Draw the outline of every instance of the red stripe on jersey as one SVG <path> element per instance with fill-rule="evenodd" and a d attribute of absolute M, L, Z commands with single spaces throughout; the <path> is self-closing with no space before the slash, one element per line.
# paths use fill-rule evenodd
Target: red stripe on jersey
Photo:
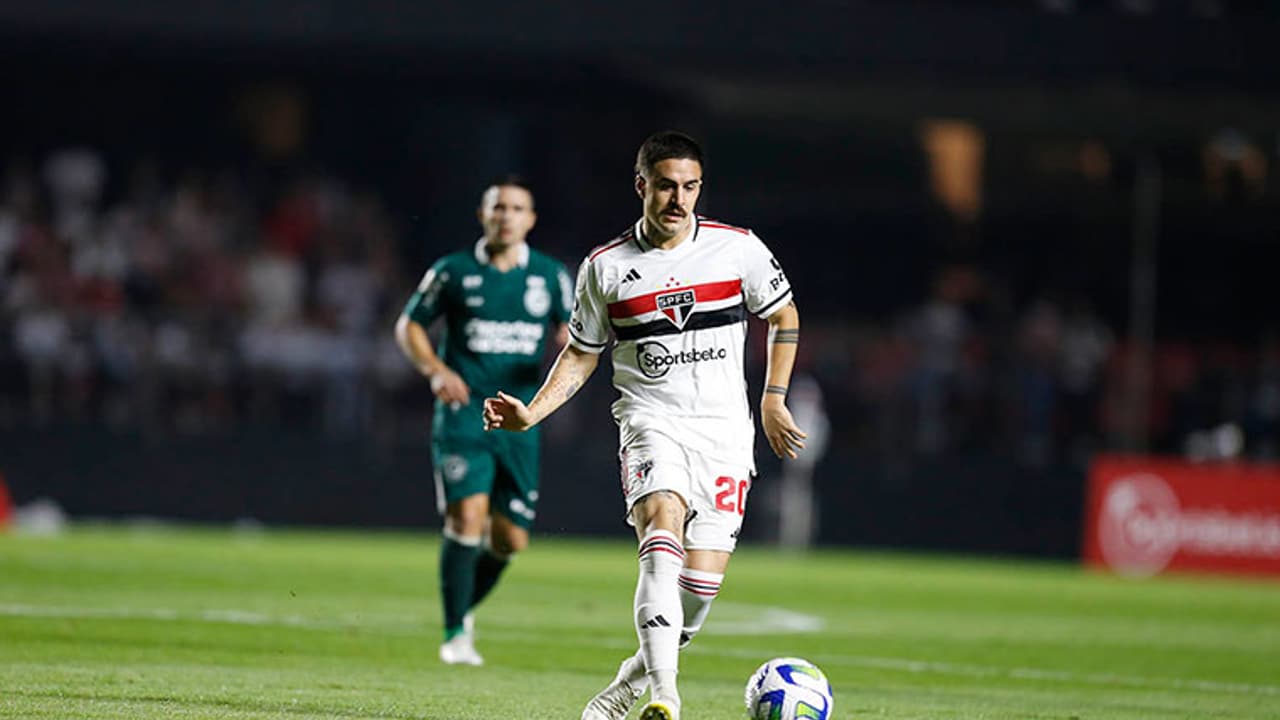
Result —
<path fill-rule="evenodd" d="M 741 279 L 735 279 L 684 287 L 678 287 L 614 302 L 608 305 L 609 317 L 616 319 L 633 317 L 658 310 L 656 298 L 660 295 L 687 290 L 694 290 L 696 302 L 709 302 L 731 298 L 741 294 Z"/>
<path fill-rule="evenodd" d="M 631 239 L 633 233 L 629 232 L 611 243 L 597 250 L 588 257 L 588 261 L 592 261 L 597 257 L 605 252 L 623 245 Z"/>
<path fill-rule="evenodd" d="M 749 234 L 750 230 L 746 228 L 731 225 L 714 220 L 703 218 L 699 218 L 699 227 L 702 227 L 730 230 L 742 234 Z"/>

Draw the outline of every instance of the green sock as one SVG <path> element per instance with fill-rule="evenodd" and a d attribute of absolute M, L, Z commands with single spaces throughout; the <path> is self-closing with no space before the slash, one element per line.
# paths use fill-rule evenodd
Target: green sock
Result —
<path fill-rule="evenodd" d="M 474 544 L 466 544 L 445 536 L 442 542 L 440 560 L 440 586 L 444 616 L 444 639 L 448 641 L 463 631 L 463 618 L 471 606 L 473 592 L 476 582 L 476 560 L 481 551 L 478 541 Z"/>
<path fill-rule="evenodd" d="M 477 606 L 487 596 L 497 583 L 499 578 L 509 563 L 509 558 L 497 556 L 491 550 L 487 549 L 480 553 L 476 561 L 474 589 L 472 599 L 472 607 Z"/>

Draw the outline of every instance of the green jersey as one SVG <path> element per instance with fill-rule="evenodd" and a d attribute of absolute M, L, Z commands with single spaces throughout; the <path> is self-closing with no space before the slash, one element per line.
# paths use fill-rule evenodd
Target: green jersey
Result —
<path fill-rule="evenodd" d="M 483 400 L 501 390 L 529 402 L 539 386 L 549 328 L 567 322 L 571 311 L 573 284 L 564 264 L 524 245 L 517 265 L 504 273 L 491 266 L 483 237 L 471 251 L 460 251 L 441 258 L 427 271 L 403 312 L 425 328 L 442 315 L 447 323 L 437 351 L 443 361 L 463 378 L 470 388 L 470 404 L 456 409 L 436 403 L 433 432 L 435 440 L 473 438 L 484 435 L 481 415 Z"/>

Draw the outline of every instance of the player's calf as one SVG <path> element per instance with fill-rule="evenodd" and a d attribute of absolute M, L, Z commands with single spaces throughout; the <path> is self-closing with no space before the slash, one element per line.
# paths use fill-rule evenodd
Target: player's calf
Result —
<path fill-rule="evenodd" d="M 711 604 L 717 597 L 725 574 L 684 568 L 677 579 L 683 611 L 683 626 L 679 642 L 680 649 L 686 647 L 701 629 L 709 613 Z"/>
<path fill-rule="evenodd" d="M 646 533 L 640 542 L 639 557 L 640 570 L 634 603 L 636 628 L 642 655 L 653 697 L 664 702 L 664 707 L 675 707 L 679 704 L 676 680 L 680 634 L 683 626 L 683 612 L 678 584 L 678 578 L 685 562 L 685 552 L 679 539 L 673 532 L 654 528 Z"/>

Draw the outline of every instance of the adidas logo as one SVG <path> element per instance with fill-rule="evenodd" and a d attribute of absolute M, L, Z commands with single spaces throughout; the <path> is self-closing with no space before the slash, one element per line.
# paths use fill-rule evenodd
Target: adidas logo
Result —
<path fill-rule="evenodd" d="M 642 628 L 650 629 L 660 627 L 670 627 L 670 623 L 660 614 L 655 616 L 643 624 Z"/>
<path fill-rule="evenodd" d="M 631 268 L 622 280 L 622 285 L 630 282 L 636 281 L 641 279 L 641 275 L 633 268 Z"/>

